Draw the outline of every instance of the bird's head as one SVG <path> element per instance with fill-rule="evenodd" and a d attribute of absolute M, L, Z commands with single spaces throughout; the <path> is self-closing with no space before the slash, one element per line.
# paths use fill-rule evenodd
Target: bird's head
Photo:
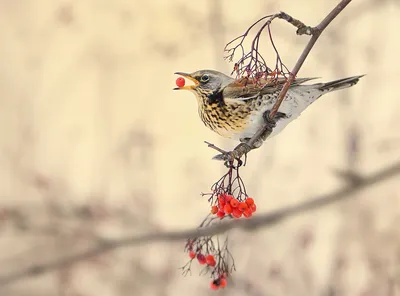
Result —
<path fill-rule="evenodd" d="M 189 74 L 181 72 L 174 73 L 180 75 L 194 83 L 193 85 L 187 85 L 180 87 L 174 88 L 174 90 L 189 90 L 195 93 L 196 97 L 208 97 L 214 95 L 222 90 L 229 84 L 234 81 L 234 79 L 220 72 L 212 70 L 200 70 Z"/>

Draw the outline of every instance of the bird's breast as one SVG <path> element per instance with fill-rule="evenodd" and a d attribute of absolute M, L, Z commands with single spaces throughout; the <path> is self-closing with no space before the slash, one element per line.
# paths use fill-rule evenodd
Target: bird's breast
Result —
<path fill-rule="evenodd" d="M 205 125 L 215 132 L 224 137 L 239 140 L 245 138 L 251 138 L 264 124 L 263 114 L 267 110 L 271 110 L 277 99 L 279 91 L 267 95 L 259 96 L 251 100 L 229 99 L 224 98 L 224 104 L 218 103 L 209 103 L 205 100 L 199 103 L 199 114 Z M 276 135 L 286 127 L 288 123 L 297 118 L 305 108 L 318 98 L 318 95 L 311 93 L 300 93 L 297 91 L 289 90 L 287 95 L 280 107 L 279 112 L 285 113 L 287 117 L 279 120 L 271 135 L 272 136 Z"/>
<path fill-rule="evenodd" d="M 229 138 L 236 138 L 235 135 L 246 129 L 249 117 L 251 116 L 251 107 L 247 104 L 243 102 L 236 102 L 222 105 L 220 104 L 204 104 L 203 106 L 199 106 L 199 113 L 200 117 L 206 126 L 215 132 L 224 137 Z"/>

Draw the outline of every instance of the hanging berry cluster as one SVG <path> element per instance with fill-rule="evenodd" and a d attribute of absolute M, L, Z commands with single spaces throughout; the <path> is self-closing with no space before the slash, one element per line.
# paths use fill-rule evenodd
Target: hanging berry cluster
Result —
<path fill-rule="evenodd" d="M 256 210 L 256 205 L 253 198 L 248 196 L 242 179 L 239 174 L 239 169 L 240 165 L 235 166 L 231 163 L 227 173 L 211 186 L 211 191 L 208 193 L 202 193 L 203 196 L 208 196 L 208 201 L 211 206 L 211 212 L 201 223 L 200 227 L 206 227 L 219 222 L 223 219 L 233 218 L 238 219 L 242 217 L 246 218 L 250 218 Z M 199 237 L 188 240 L 184 250 L 189 254 L 190 261 L 182 268 L 184 276 L 191 271 L 192 262 L 196 262 L 204 267 L 202 272 L 211 276 L 210 288 L 214 290 L 225 287 L 230 275 L 235 269 L 234 260 L 228 248 L 228 237 L 226 237 L 224 244 L 220 244 L 220 236 L 213 236 Z"/>
<path fill-rule="evenodd" d="M 211 213 L 215 215 L 220 218 L 227 216 L 225 215 L 230 215 L 234 218 L 239 218 L 243 216 L 247 218 L 251 217 L 256 210 L 256 205 L 253 198 L 248 197 L 243 201 L 238 200 L 231 195 L 226 194 L 222 194 L 218 196 L 218 200 L 217 204 L 211 207 Z"/>
<path fill-rule="evenodd" d="M 224 244 L 220 244 L 220 237 L 209 237 L 202 237 L 190 240 L 188 240 L 185 249 L 189 256 L 190 260 L 186 265 L 182 267 L 183 273 L 185 275 L 191 271 L 191 266 L 193 262 L 197 262 L 199 265 L 204 266 L 202 273 L 206 274 L 210 273 L 212 279 L 210 283 L 210 289 L 216 290 L 220 288 L 224 288 L 227 284 L 227 278 L 229 273 L 236 269 L 235 268 L 232 256 L 228 249 L 228 241 L 226 237 Z"/>

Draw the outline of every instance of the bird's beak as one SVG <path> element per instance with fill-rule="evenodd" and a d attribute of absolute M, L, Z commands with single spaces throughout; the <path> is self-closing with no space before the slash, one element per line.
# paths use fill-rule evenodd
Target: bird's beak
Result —
<path fill-rule="evenodd" d="M 176 72 L 173 74 L 176 74 L 182 76 L 187 79 L 193 82 L 195 84 L 193 85 L 186 85 L 182 87 L 177 87 L 172 90 L 192 90 L 200 84 L 198 80 L 192 77 L 190 74 L 182 72 Z"/>

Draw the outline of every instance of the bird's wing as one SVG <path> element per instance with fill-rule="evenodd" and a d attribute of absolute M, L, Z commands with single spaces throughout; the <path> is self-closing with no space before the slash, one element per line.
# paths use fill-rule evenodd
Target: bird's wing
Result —
<path fill-rule="evenodd" d="M 252 99 L 262 95 L 274 93 L 281 89 L 284 84 L 287 80 L 284 78 L 279 78 L 273 81 L 269 80 L 266 81 L 260 80 L 258 85 L 251 81 L 243 82 L 243 80 L 237 80 L 226 86 L 223 90 L 223 97 L 226 98 L 241 100 L 243 101 Z M 296 78 L 289 87 L 293 87 L 317 78 Z"/>
<path fill-rule="evenodd" d="M 259 96 L 260 92 L 262 89 L 261 87 L 254 84 L 248 84 L 244 86 L 243 84 L 235 82 L 234 82 L 226 86 L 223 90 L 223 96 L 224 100 L 226 98 L 240 100 L 247 100 L 255 98 Z"/>

